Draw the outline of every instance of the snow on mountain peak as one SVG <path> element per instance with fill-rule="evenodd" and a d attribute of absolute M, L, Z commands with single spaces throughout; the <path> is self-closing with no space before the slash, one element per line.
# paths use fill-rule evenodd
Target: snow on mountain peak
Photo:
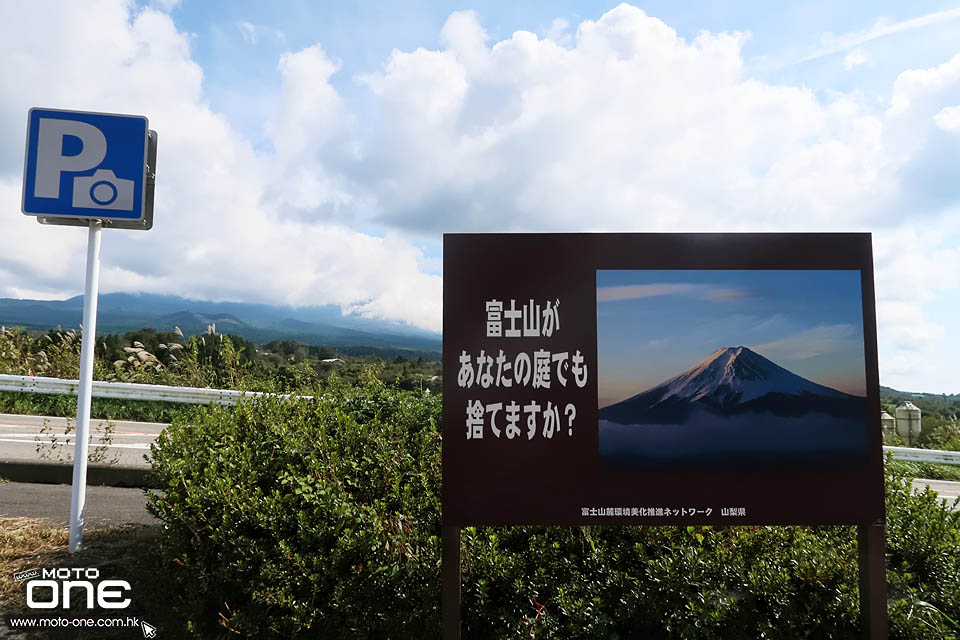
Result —
<path fill-rule="evenodd" d="M 644 393 L 658 398 L 653 407 L 666 401 L 686 400 L 691 402 L 705 399 L 720 405 L 741 404 L 771 393 L 794 395 L 813 394 L 838 396 L 843 394 L 796 375 L 744 346 L 720 348 L 685 372 Z"/>

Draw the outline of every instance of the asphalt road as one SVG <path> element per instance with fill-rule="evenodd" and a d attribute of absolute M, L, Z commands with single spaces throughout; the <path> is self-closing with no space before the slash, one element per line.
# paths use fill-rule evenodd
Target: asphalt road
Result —
<path fill-rule="evenodd" d="M 2 518 L 24 517 L 44 519 L 63 526 L 69 526 L 69 519 L 72 493 L 70 485 L 56 484 L 34 484 L 7 482 L 0 484 L 0 529 L 4 528 Z M 143 489 L 92 486 L 86 488 L 85 513 L 85 526 L 132 524 L 157 524 L 157 520 L 145 510 L 146 499 Z"/>
<path fill-rule="evenodd" d="M 937 480 L 915 479 L 913 483 L 914 490 L 922 491 L 925 486 L 929 486 L 931 490 L 937 492 L 942 501 L 948 504 L 952 504 L 960 495 L 960 482 L 954 482 Z M 957 509 L 960 510 L 960 505 Z"/>
<path fill-rule="evenodd" d="M 65 418 L 0 414 L 0 460 L 43 460 L 57 462 L 72 463 L 74 450 L 74 432 L 67 433 L 68 424 L 73 425 L 75 420 Z M 133 466 L 148 466 L 143 457 L 149 450 L 149 445 L 167 425 L 160 423 L 90 420 L 90 453 L 102 455 L 102 462 Z"/>

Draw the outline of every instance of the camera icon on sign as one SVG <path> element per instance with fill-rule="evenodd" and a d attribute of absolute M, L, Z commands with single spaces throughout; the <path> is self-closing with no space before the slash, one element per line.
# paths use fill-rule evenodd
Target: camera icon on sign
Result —
<path fill-rule="evenodd" d="M 112 170 L 100 169 L 91 176 L 83 176 L 74 178 L 72 203 L 73 207 L 119 210 L 133 210 L 134 191 L 134 181 L 117 178 Z"/>

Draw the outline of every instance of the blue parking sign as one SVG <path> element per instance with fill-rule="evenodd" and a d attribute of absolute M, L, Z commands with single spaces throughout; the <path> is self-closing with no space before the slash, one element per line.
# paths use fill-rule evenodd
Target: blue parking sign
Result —
<path fill-rule="evenodd" d="M 131 222 L 143 219 L 147 178 L 148 121 L 147 117 L 38 108 L 29 110 L 22 205 L 23 214 L 61 219 L 95 219 Z"/>

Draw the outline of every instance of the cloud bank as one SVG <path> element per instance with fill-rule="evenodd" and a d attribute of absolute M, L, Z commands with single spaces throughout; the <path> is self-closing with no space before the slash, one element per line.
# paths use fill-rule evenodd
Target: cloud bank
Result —
<path fill-rule="evenodd" d="M 825 99 L 804 88 L 763 83 L 744 72 L 744 34 L 703 32 L 687 41 L 668 25 L 627 4 L 573 27 L 559 23 L 543 36 L 523 31 L 493 42 L 474 12 L 454 12 L 443 27 L 441 49 L 395 50 L 381 67 L 355 77 L 376 116 L 352 112 L 332 82 L 341 67 L 319 44 L 283 55 L 276 63 L 282 87 L 276 112 L 264 124 L 270 148 L 256 148 L 205 100 L 203 70 L 191 59 L 190 40 L 165 12 L 118 1 L 97 0 L 90 3 L 6 3 L 0 9 L 7 35 L 0 44 L 0 135 L 9 142 L 0 152 L 0 200 L 10 212 L 18 209 L 26 112 L 31 105 L 147 114 L 160 137 L 155 231 L 105 233 L 103 288 L 300 305 L 337 303 L 346 310 L 440 330 L 442 282 L 429 252 L 444 231 L 871 231 L 875 232 L 882 375 L 886 383 L 937 379 L 931 370 L 948 365 L 937 351 L 948 329 L 927 308 L 957 289 L 960 203 L 954 186 L 960 167 L 957 109 L 960 104 L 960 54 L 934 68 L 902 71 L 883 108 L 860 94 L 837 94 Z M 76 229 L 50 229 L 10 213 L 0 254 L 0 295 L 56 296 L 81 290 L 84 235 Z M 840 42 L 846 50 L 863 41 L 863 35 Z"/>

